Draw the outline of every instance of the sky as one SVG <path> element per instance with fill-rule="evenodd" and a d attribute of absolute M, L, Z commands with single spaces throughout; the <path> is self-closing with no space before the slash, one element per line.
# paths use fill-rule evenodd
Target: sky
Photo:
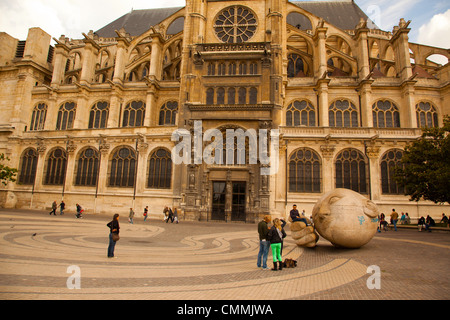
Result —
<path fill-rule="evenodd" d="M 77 39 L 83 38 L 82 33 L 87 33 L 91 30 L 95 31 L 122 16 L 133 9 L 142 9 L 185 6 L 185 0 L 12 0 L 0 0 L 0 32 L 5 32 L 20 40 L 25 40 L 30 27 L 39 27 L 55 38 L 59 38 L 63 34 L 67 37 Z M 409 37 L 412 42 L 446 48 L 450 48 L 450 0 L 354 0 L 358 5 L 382 30 L 391 31 L 394 25 L 398 25 L 400 18 L 411 20 Z"/>

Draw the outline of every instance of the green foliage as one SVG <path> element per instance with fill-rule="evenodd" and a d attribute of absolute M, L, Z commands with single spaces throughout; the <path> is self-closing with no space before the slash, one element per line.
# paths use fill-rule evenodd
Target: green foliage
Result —
<path fill-rule="evenodd" d="M 410 201 L 429 200 L 438 203 L 450 203 L 450 119 L 447 115 L 444 119 L 444 126 L 439 128 L 424 128 L 421 138 L 405 148 L 405 153 L 402 162 L 405 167 L 396 169 L 396 182 L 405 187 L 405 194 L 411 196 Z"/>
<path fill-rule="evenodd" d="M 8 181 L 14 182 L 16 181 L 15 177 L 18 171 L 17 169 L 9 167 L 9 166 L 3 164 L 3 161 L 7 161 L 11 160 L 2 153 L 0 153 L 0 180 L 3 185 L 6 185 Z"/>

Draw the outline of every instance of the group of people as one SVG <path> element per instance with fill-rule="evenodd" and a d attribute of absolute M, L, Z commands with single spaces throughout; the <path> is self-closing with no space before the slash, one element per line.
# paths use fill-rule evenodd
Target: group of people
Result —
<path fill-rule="evenodd" d="M 64 213 L 65 207 L 66 205 L 62 199 L 61 203 L 58 205 L 56 201 L 57 200 L 53 201 L 51 208 L 53 208 L 52 209 L 49 214 L 52 215 L 52 214 L 56 216 L 56 211 L 59 206 L 60 209 L 60 215 L 63 215 Z M 82 218 L 82 214 L 84 210 L 83 210 L 81 206 L 77 203 L 76 205 L 76 209 L 77 213 L 76 214 L 76 218 Z"/>
<path fill-rule="evenodd" d="M 412 223 L 408 213 L 401 212 L 401 216 L 398 220 L 398 213 L 393 208 L 390 217 L 390 224 L 394 226 L 394 230 L 397 231 L 397 223 L 400 219 L 400 223 L 404 225 L 408 225 Z M 427 231 L 431 232 L 430 227 L 436 226 L 435 220 L 428 214 L 425 219 L 422 215 L 419 219 L 417 224 L 419 229 L 417 230 L 422 231 L 423 227 Z M 383 230 L 387 231 L 389 223 L 386 221 L 386 217 L 384 213 L 382 213 L 378 216 L 379 224 L 377 229 L 379 233 Z M 447 216 L 443 213 L 440 223 L 445 226 L 449 226 L 449 220 Z"/>
<path fill-rule="evenodd" d="M 260 243 L 259 251 L 257 261 L 257 267 L 266 270 L 270 270 L 267 266 L 267 261 L 269 249 L 271 249 L 273 258 L 273 271 L 282 270 L 283 266 L 282 256 L 283 240 L 286 236 L 284 229 L 286 222 L 282 219 L 277 218 L 273 219 L 272 224 L 269 229 L 269 225 L 271 221 L 271 215 L 266 215 L 258 225 L 258 231 Z M 299 221 L 304 222 L 307 226 L 311 224 L 311 219 L 309 222 L 305 215 L 305 210 L 300 214 L 295 204 L 294 203 L 293 208 L 290 212 L 290 220 L 293 222 Z"/>
<path fill-rule="evenodd" d="M 174 221 L 178 224 L 179 223 L 178 216 L 177 208 L 175 207 L 172 211 L 172 208 L 165 206 L 165 207 L 163 211 L 164 215 L 164 219 L 168 224 L 169 220 L 170 220 L 172 224 Z"/>

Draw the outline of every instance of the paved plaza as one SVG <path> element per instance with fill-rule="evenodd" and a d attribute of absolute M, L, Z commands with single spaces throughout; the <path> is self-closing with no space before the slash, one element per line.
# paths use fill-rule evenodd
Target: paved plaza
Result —
<path fill-rule="evenodd" d="M 289 226 L 285 227 L 288 237 L 284 241 L 283 258 L 292 258 L 298 261 L 298 267 L 276 271 L 257 269 L 256 262 L 259 244 L 256 224 L 182 221 L 178 224 L 151 219 L 144 222 L 140 213 L 136 215 L 134 223 L 129 225 L 125 211 L 120 217 L 121 237 L 116 247 L 114 260 L 107 258 L 108 232 L 106 225 L 113 216 L 87 215 L 77 220 L 72 212 L 51 217 L 48 212 L 0 209 L 0 300 L 111 300 L 115 299 L 136 300 L 300 300 L 398 300 L 434 300 L 450 298 L 450 232 L 419 232 L 413 228 L 378 233 L 367 246 L 355 250 L 337 249 L 324 239 L 320 239 L 315 249 L 298 248 L 291 240 Z M 369 289 L 368 284 L 380 284 L 379 288 Z M 270 251 L 268 265 L 272 267 Z"/>

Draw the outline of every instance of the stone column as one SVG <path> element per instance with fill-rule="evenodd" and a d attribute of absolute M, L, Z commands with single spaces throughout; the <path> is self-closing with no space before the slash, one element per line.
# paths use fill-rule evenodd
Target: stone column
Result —
<path fill-rule="evenodd" d="M 322 194 L 333 190 L 335 185 L 334 180 L 335 171 L 334 167 L 333 158 L 335 150 L 335 145 L 331 145 L 327 141 L 326 144 L 320 147 L 322 154 Z"/>
<path fill-rule="evenodd" d="M 55 48 L 53 70 L 51 86 L 56 88 L 63 83 L 64 79 L 65 69 L 70 49 L 64 44 L 60 43 L 59 43 L 55 45 Z"/>
<path fill-rule="evenodd" d="M 379 200 L 381 193 L 381 186 L 380 179 L 381 181 L 379 162 L 379 153 L 380 147 L 376 146 L 374 142 L 370 142 L 366 147 L 366 155 L 368 156 L 370 169 L 369 173 L 370 181 L 370 196 L 372 200 Z"/>

